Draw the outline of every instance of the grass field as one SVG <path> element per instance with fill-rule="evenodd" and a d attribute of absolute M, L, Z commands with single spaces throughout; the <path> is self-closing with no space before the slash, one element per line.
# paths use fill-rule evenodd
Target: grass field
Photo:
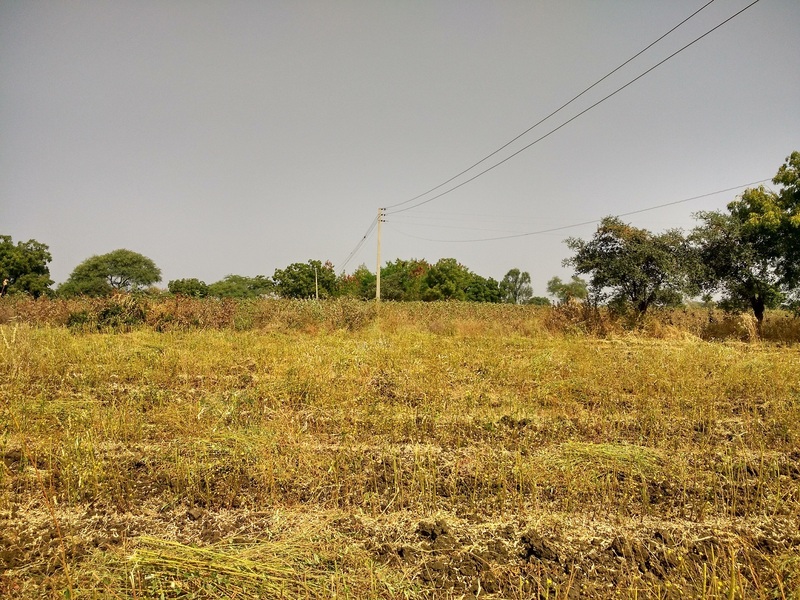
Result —
<path fill-rule="evenodd" d="M 763 340 L 753 340 L 748 322 L 708 314 L 663 313 L 632 334 L 610 321 L 587 320 L 570 309 L 454 304 L 373 306 L 357 303 L 295 303 L 272 301 L 244 304 L 179 301 L 149 304 L 128 323 L 125 303 L 104 324 L 101 304 L 34 303 L 0 306 L 0 593 L 1 598 L 121 598 L 800 598 L 800 351 L 797 321 L 783 315 L 765 323 Z"/>

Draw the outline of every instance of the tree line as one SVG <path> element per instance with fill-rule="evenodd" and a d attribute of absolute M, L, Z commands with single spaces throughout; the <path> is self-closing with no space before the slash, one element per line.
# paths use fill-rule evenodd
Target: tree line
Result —
<path fill-rule="evenodd" d="M 33 240 L 15 245 L 10 236 L 0 236 L 0 273 L 7 282 L 2 291 L 10 293 L 68 298 L 77 296 L 102 297 L 121 292 L 159 294 L 165 292 L 151 286 L 161 281 L 161 270 L 151 258 L 127 249 L 118 249 L 106 254 L 92 256 L 77 265 L 64 283 L 53 290 L 48 265 L 52 258 L 46 245 Z M 549 304 L 549 299 L 533 296 L 529 273 L 512 268 L 500 282 L 474 273 L 453 258 L 444 258 L 432 264 L 424 260 L 397 260 L 382 267 L 382 297 L 388 300 L 409 301 L 459 300 L 481 302 L 500 302 Z M 210 285 L 196 278 L 169 280 L 166 293 L 198 298 L 210 297 L 247 299 L 269 296 L 297 299 L 352 297 L 364 299 L 374 298 L 376 293 L 376 275 L 362 265 L 354 273 L 337 275 L 332 263 L 309 259 L 306 263 L 294 263 L 283 269 L 276 269 L 272 277 L 258 275 L 254 277 L 232 274 Z"/>
<path fill-rule="evenodd" d="M 726 211 L 704 211 L 695 215 L 700 224 L 687 234 L 679 230 L 670 230 L 658 235 L 626 224 L 614 217 L 604 218 L 591 240 L 571 238 L 565 242 L 575 254 L 563 262 L 578 274 L 589 275 L 590 300 L 598 304 L 607 304 L 620 311 L 630 311 L 637 317 L 643 316 L 651 306 L 668 306 L 680 304 L 685 298 L 702 296 L 707 302 L 717 298 L 719 306 L 734 311 L 752 311 L 760 329 L 766 309 L 783 306 L 797 311 L 800 304 L 800 156 L 796 150 L 785 161 L 771 182 L 780 188 L 776 192 L 762 186 L 748 189 L 739 197 L 728 204 Z"/>
<path fill-rule="evenodd" d="M 687 234 L 675 229 L 656 234 L 625 223 L 613 216 L 603 219 L 591 239 L 568 238 L 565 244 L 574 254 L 563 262 L 576 272 L 568 283 L 555 276 L 547 284 L 547 293 L 558 301 L 583 300 L 640 318 L 653 306 L 678 306 L 690 298 L 702 297 L 707 303 L 714 300 L 726 310 L 751 310 L 760 326 L 766 310 L 781 306 L 798 309 L 800 302 L 800 152 L 791 153 L 772 181 L 779 189 L 751 188 L 727 205 L 727 210 L 696 213 L 698 225 Z M 53 290 L 48 265 L 52 258 L 47 246 L 34 240 L 14 244 L 10 236 L 0 236 L 0 276 L 3 280 L 2 293 L 22 293 L 34 296 L 103 296 L 118 292 L 146 292 L 161 280 L 161 271 L 151 259 L 125 248 L 88 258 L 76 267 L 65 282 Z M 453 258 L 444 258 L 432 264 L 423 259 L 396 260 L 381 267 L 381 297 L 390 301 L 426 301 L 449 300 L 527 304 L 550 304 L 549 298 L 534 296 L 529 273 L 513 268 L 499 281 L 474 273 Z M 192 297 L 251 298 L 270 296 L 289 298 L 317 298 L 352 297 L 366 299 L 375 298 L 376 275 L 363 265 L 350 274 L 337 275 L 331 262 L 312 260 L 276 269 L 272 277 L 231 275 L 211 284 L 192 278 L 168 281 L 167 293 Z"/>

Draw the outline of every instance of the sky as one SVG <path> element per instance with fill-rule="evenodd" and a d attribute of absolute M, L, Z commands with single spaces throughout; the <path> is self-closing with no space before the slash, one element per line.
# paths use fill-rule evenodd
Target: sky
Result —
<path fill-rule="evenodd" d="M 406 201 L 436 187 L 512 140 L 701 8 L 708 0 L 568 0 L 227 1 L 189 0 L 85 1 L 0 0 L 0 234 L 47 243 L 52 254 L 51 277 L 59 284 L 85 258 L 123 247 L 149 256 L 162 270 L 163 280 L 196 277 L 210 284 L 230 274 L 271 276 L 276 269 L 311 259 L 331 260 L 339 271 L 383 207 L 407 208 L 451 188 L 530 144 L 526 149 L 472 181 L 421 206 L 388 215 L 382 226 L 382 264 L 397 259 L 453 257 L 476 273 L 499 280 L 511 267 L 530 272 L 535 295 L 544 295 L 548 278 L 573 274 L 561 262 L 570 256 L 565 237 L 591 238 L 598 220 L 772 178 L 789 153 L 800 148 L 800 1 L 762 0 L 604 101 L 589 108 L 748 5 L 753 0 L 715 0 L 685 24 L 552 117 L 460 178 L 413 202 Z M 691 229 L 695 211 L 724 209 L 742 188 L 623 217 L 625 222 L 657 232 L 670 228 Z M 375 271 L 377 239 L 374 230 L 345 268 L 350 273 L 362 263 Z"/>

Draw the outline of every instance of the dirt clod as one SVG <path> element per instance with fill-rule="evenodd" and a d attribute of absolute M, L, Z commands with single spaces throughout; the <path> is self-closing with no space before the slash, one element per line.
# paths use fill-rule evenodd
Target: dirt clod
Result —
<path fill-rule="evenodd" d="M 559 558 L 549 543 L 545 541 L 539 533 L 534 530 L 529 530 L 521 536 L 522 555 L 525 560 L 533 558 L 541 560 L 554 561 Z"/>
<path fill-rule="evenodd" d="M 204 516 L 205 512 L 201 508 L 194 507 L 187 510 L 186 515 L 189 520 L 194 521 L 200 520 Z"/>

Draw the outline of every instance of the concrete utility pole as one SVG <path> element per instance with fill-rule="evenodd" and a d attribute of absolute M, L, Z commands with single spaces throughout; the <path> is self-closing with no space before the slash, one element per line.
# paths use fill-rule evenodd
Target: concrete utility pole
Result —
<path fill-rule="evenodd" d="M 384 221 L 385 209 L 379 207 L 378 211 L 377 230 L 377 257 L 376 280 L 376 303 L 379 303 L 381 298 L 380 288 L 381 278 L 381 225 Z"/>

